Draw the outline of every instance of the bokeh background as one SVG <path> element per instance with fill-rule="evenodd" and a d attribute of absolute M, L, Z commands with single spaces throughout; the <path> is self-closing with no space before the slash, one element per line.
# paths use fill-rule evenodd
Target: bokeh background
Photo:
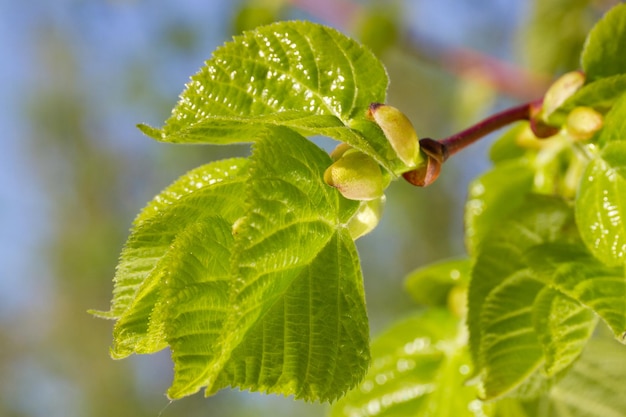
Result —
<path fill-rule="evenodd" d="M 334 0 L 175 0 L 22 0 L 0 0 L 0 254 L 0 417 L 161 416 L 323 416 L 328 406 L 302 403 L 280 397 L 229 391 L 207 399 L 200 394 L 172 403 L 164 395 L 173 374 L 168 352 L 113 361 L 108 355 L 113 323 L 91 317 L 86 310 L 108 308 L 115 265 L 134 215 L 157 192 L 187 170 L 213 159 L 247 154 L 248 147 L 187 146 L 160 144 L 142 136 L 134 126 L 141 121 L 158 126 L 166 119 L 188 77 L 197 71 L 214 49 L 242 30 L 280 19 L 306 19 L 328 24 L 368 44 L 383 59 L 391 78 L 388 101 L 409 115 L 421 137 L 444 137 L 502 107 L 539 97 L 551 79 L 561 72 L 576 68 L 585 33 L 615 0 L 414 0 L 378 1 Z M 410 271 L 435 260 L 463 254 L 463 201 L 469 180 L 488 167 L 487 150 L 493 136 L 452 158 L 438 182 L 423 190 L 398 181 L 389 189 L 386 213 L 378 229 L 358 242 L 363 266 L 368 308 L 373 336 L 391 322 L 416 308 L 403 290 L 403 277 Z"/>

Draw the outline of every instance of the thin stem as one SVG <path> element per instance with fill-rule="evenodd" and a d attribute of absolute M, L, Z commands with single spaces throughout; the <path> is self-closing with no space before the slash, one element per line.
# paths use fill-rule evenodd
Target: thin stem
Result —
<path fill-rule="evenodd" d="M 467 129 L 439 141 L 445 149 L 445 156 L 444 161 L 449 156 L 454 154 L 481 138 L 498 129 L 514 122 L 524 120 L 530 120 L 534 108 L 541 104 L 541 100 L 537 100 L 532 102 L 527 103 L 499 112 L 476 124 Z"/>
<path fill-rule="evenodd" d="M 531 128 L 537 137 L 546 138 L 556 134 L 558 129 L 543 123 L 537 116 L 542 106 L 543 99 L 538 99 L 503 111 L 495 114 L 463 131 L 441 140 L 436 140 L 428 138 L 424 138 L 419 141 L 421 150 L 426 158 L 425 163 L 417 169 L 404 173 L 403 177 L 411 184 L 422 187 L 432 184 L 439 176 L 442 164 L 451 156 L 481 138 L 498 129 L 515 122 L 525 120 L 530 121 Z"/>

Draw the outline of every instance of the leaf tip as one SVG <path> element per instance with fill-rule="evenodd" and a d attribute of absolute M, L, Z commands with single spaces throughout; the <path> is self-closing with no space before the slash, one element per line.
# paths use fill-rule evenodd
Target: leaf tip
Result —
<path fill-rule="evenodd" d="M 104 319 L 108 319 L 113 320 L 119 318 L 111 311 L 104 311 L 92 309 L 88 309 L 90 310 L 87 310 L 87 313 L 96 317 Z"/>
<path fill-rule="evenodd" d="M 143 134 L 156 140 L 162 140 L 163 136 L 163 131 L 160 129 L 152 127 L 146 124 L 141 124 L 141 123 L 136 125 L 136 126 Z"/>

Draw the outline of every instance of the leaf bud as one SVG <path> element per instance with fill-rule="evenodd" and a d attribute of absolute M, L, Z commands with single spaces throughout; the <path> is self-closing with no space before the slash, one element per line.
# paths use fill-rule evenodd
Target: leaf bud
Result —
<path fill-rule="evenodd" d="M 580 107 L 577 107 L 570 112 L 566 121 L 566 127 L 568 135 L 573 139 L 582 141 L 587 140 L 593 137 L 595 133 L 601 129 L 603 125 L 603 115 L 589 107 Z"/>
<path fill-rule="evenodd" d="M 383 194 L 380 198 L 367 201 L 362 201 L 357 211 L 350 219 L 347 224 L 348 229 L 352 238 L 355 240 L 371 232 L 378 224 L 381 218 L 386 199 Z"/>
<path fill-rule="evenodd" d="M 415 167 L 420 160 L 418 137 L 413 126 L 408 117 L 396 108 L 391 106 L 379 103 L 372 103 L 369 107 L 367 117 L 378 125 L 382 130 L 385 136 L 389 141 L 399 159 L 408 167 Z"/>
<path fill-rule="evenodd" d="M 565 74 L 558 78 L 548 89 L 543 100 L 543 114 L 544 120 L 558 108 L 582 86 L 585 82 L 585 74 L 580 71 L 573 71 Z"/>
<path fill-rule="evenodd" d="M 324 181 L 329 185 L 336 188 L 346 198 L 352 200 L 372 200 L 382 197 L 386 183 L 383 174 L 379 165 L 374 159 L 362 152 L 352 149 L 344 152 L 340 158 L 327 168 L 324 174 Z"/>

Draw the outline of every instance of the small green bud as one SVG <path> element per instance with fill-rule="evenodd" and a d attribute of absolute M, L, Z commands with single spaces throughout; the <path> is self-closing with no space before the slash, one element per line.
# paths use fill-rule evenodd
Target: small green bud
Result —
<path fill-rule="evenodd" d="M 378 125 L 382 130 L 400 160 L 408 167 L 416 167 L 420 159 L 419 144 L 418 137 L 412 124 L 408 118 L 400 111 L 396 108 L 391 106 L 379 103 L 372 103 L 368 110 L 367 117 Z"/>
<path fill-rule="evenodd" d="M 603 125 L 603 115 L 589 107 L 577 107 L 571 111 L 566 120 L 566 127 L 568 135 L 573 139 L 582 141 L 587 140 L 593 137 L 595 133 L 601 129 Z"/>
<path fill-rule="evenodd" d="M 324 174 L 324 181 L 329 185 L 338 189 L 341 194 L 346 198 L 352 200 L 373 200 L 382 197 L 386 183 L 380 167 L 376 161 L 369 156 L 357 150 L 351 149 L 342 154 L 340 158 L 327 168 Z"/>
<path fill-rule="evenodd" d="M 545 95 L 543 101 L 543 118 L 545 119 L 559 107 L 581 87 L 585 82 L 585 74 L 579 71 L 575 71 L 564 74 L 559 78 L 550 86 Z"/>
<path fill-rule="evenodd" d="M 386 199 L 383 194 L 380 198 L 361 202 L 360 206 L 356 213 L 351 217 L 347 224 L 348 229 L 352 238 L 355 240 L 362 236 L 363 236 L 372 231 L 378 224 L 381 218 Z"/>

